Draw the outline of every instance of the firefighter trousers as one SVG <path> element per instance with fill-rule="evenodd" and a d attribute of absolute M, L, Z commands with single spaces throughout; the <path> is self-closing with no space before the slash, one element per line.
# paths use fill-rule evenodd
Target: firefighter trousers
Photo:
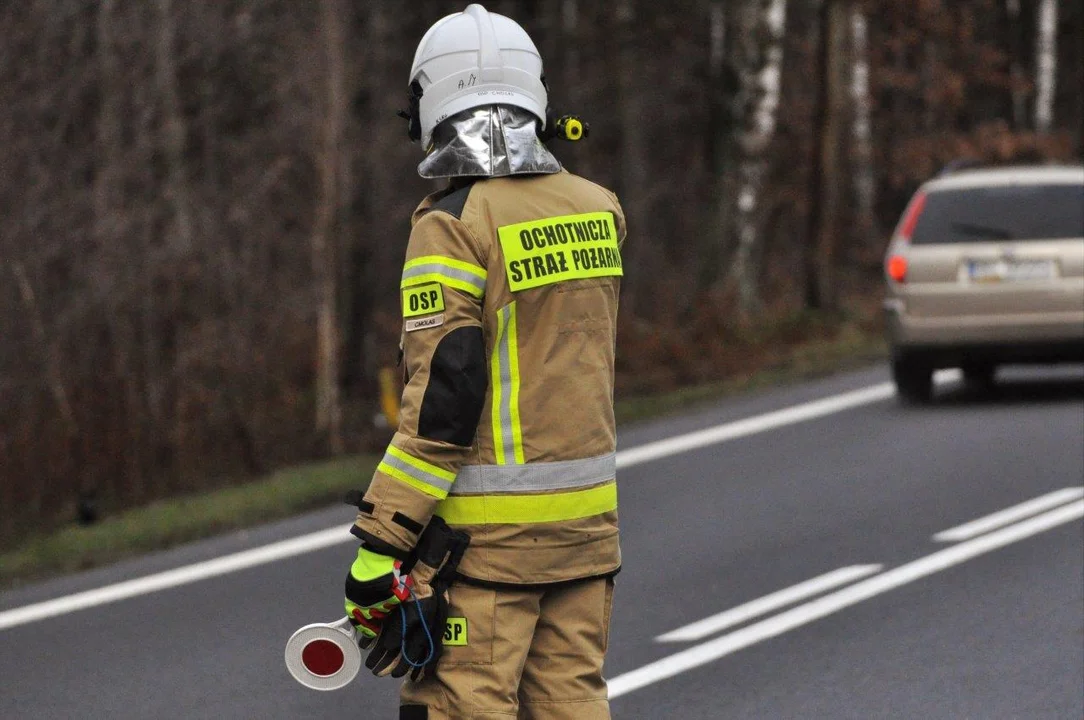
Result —
<path fill-rule="evenodd" d="M 614 583 L 613 578 L 595 578 L 543 589 L 492 589 L 456 583 L 451 589 L 449 620 L 444 638 L 444 651 L 435 674 L 416 683 L 406 680 L 401 691 L 400 720 L 509 720 L 606 720 L 610 718 L 606 684 L 601 671 L 607 649 Z"/>

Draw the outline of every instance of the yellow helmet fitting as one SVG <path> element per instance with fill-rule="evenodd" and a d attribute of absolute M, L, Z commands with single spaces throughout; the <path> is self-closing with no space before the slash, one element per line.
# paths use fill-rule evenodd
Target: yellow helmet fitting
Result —
<path fill-rule="evenodd" d="M 588 136 L 589 132 L 589 125 L 577 116 L 573 115 L 567 115 L 559 118 L 555 124 L 555 136 L 568 141 L 578 141 Z"/>

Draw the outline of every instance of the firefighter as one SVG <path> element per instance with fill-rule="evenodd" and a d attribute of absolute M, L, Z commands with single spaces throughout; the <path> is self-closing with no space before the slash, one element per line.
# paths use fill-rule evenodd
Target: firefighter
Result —
<path fill-rule="evenodd" d="M 362 542 L 346 580 L 346 609 L 369 652 L 365 663 L 376 674 L 403 677 L 400 719 L 417 720 L 507 716 L 585 720 L 610 717 L 602 668 L 608 642 L 614 578 L 620 567 L 617 508 L 613 376 L 624 217 L 615 194 L 564 169 L 541 140 L 559 127 L 572 140 L 585 131 L 579 120 L 558 121 L 549 108 L 541 58 L 529 35 L 515 21 L 474 4 L 433 24 L 417 47 L 409 80 L 409 133 L 427 152 L 418 169 L 421 177 L 448 180 L 448 187 L 427 197 L 415 210 L 401 278 L 403 393 L 399 425 L 367 490 L 353 499 L 360 508 L 352 531 Z"/>

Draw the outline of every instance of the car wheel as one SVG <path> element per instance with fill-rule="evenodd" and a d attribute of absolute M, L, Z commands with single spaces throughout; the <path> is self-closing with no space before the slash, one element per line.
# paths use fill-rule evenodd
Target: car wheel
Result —
<path fill-rule="evenodd" d="M 900 399 L 907 404 L 926 404 L 932 400 L 933 392 L 933 369 L 928 365 L 903 357 L 897 357 L 892 360 L 892 374 Z"/>
<path fill-rule="evenodd" d="M 995 365 L 980 364 L 974 365 L 965 365 L 962 369 L 965 384 L 971 389 L 982 392 L 986 392 L 994 388 L 996 369 Z"/>

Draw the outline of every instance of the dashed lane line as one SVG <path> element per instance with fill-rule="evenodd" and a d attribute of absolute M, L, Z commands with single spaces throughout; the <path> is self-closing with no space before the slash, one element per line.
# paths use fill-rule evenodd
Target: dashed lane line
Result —
<path fill-rule="evenodd" d="M 664 634 L 655 639 L 659 642 L 690 642 L 700 640 L 710 635 L 760 616 L 876 573 L 884 568 L 881 564 L 849 566 L 832 571 L 762 597 Z"/>
<path fill-rule="evenodd" d="M 984 533 L 1010 524 L 1027 517 L 1058 506 L 1073 500 L 1084 498 L 1084 487 L 1070 487 L 1058 490 L 935 534 L 932 539 L 937 542 L 956 542 L 973 538 Z"/>
<path fill-rule="evenodd" d="M 742 649 L 792 630 L 871 598 L 1037 534 L 1084 517 L 1084 499 L 944 549 L 746 627 L 674 654 L 608 680 L 609 697 L 613 699 L 718 660 Z"/>

